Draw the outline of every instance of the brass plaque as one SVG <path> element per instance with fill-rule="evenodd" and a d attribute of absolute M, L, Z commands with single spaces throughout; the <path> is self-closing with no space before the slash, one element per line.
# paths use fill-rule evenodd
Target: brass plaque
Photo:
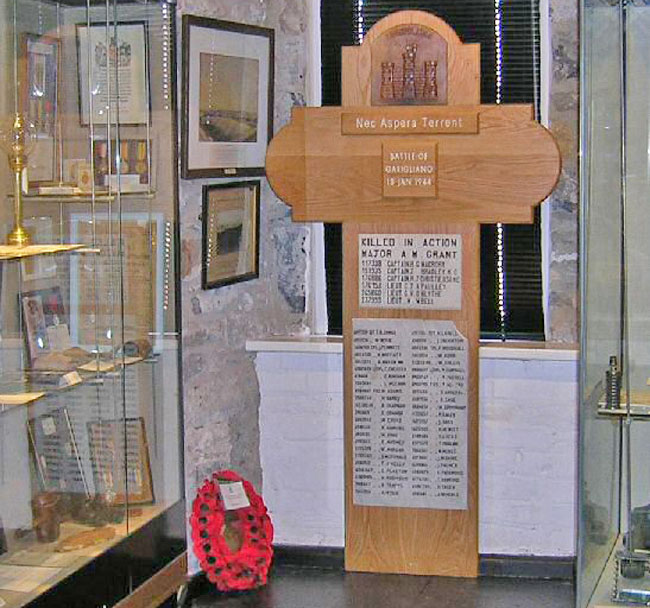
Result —
<path fill-rule="evenodd" d="M 361 109 L 353 111 L 346 111 L 341 114 L 341 134 L 346 135 L 384 135 L 447 134 L 451 135 L 462 134 L 478 134 L 479 128 L 478 111 L 474 109 L 445 107 L 447 108 L 381 108 Z"/>
<path fill-rule="evenodd" d="M 437 197 L 437 144 L 412 142 L 386 142 L 382 144 L 383 158 L 382 169 L 383 183 L 383 197 L 420 197 L 433 198 Z"/>

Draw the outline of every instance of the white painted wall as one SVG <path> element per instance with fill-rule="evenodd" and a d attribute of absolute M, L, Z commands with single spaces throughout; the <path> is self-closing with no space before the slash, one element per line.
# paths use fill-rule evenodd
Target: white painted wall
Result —
<path fill-rule="evenodd" d="M 344 546 L 343 415 L 343 375 L 341 354 L 313 353 L 259 352 L 256 359 L 256 368 L 260 385 L 260 446 L 264 499 L 270 512 L 275 529 L 275 543 L 293 545 Z"/>
<path fill-rule="evenodd" d="M 575 554 L 575 506 L 577 434 L 577 356 L 576 351 L 537 351 L 483 347 L 481 354 L 480 417 L 480 507 L 479 550 L 484 554 L 571 556 Z M 256 367 L 261 391 L 260 424 L 264 498 L 270 511 L 276 532 L 275 543 L 294 545 L 344 546 L 342 356 L 340 352 L 286 352 L 276 343 L 270 353 L 262 343 L 248 345 L 251 350 L 257 350 Z"/>
<path fill-rule="evenodd" d="M 480 364 L 479 517 L 479 553 L 515 555 L 575 556 L 576 521 L 577 455 L 578 370 L 577 360 L 538 360 L 496 359 L 482 356 Z"/>

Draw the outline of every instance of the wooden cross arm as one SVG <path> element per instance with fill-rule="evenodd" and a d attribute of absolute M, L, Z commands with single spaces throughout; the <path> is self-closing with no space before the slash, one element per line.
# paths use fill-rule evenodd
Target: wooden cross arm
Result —
<path fill-rule="evenodd" d="M 551 134 L 534 120 L 531 105 L 482 105 L 478 106 L 414 107 L 352 107 L 294 108 L 291 121 L 275 136 L 268 149 L 266 163 L 267 176 L 275 193 L 292 208 L 294 221 L 355 222 L 395 221 L 406 222 L 421 221 L 454 222 L 459 221 L 525 223 L 532 221 L 532 209 L 548 196 L 556 184 L 561 168 L 560 152 Z"/>

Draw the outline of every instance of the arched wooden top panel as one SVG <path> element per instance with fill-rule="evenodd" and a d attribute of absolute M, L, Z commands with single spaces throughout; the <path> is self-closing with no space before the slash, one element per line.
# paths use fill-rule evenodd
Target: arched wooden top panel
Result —
<path fill-rule="evenodd" d="M 458 46 L 464 44 L 453 28 L 442 19 L 429 12 L 417 10 L 405 10 L 392 13 L 379 21 L 368 31 L 361 46 L 368 44 L 372 45 L 377 38 L 393 28 L 405 24 L 413 24 L 426 27 L 436 32 L 440 35 L 451 45 Z"/>
<path fill-rule="evenodd" d="M 463 44 L 455 32 L 446 22 L 432 14 L 422 11 L 400 11 L 387 16 L 372 27 L 360 46 L 342 48 L 342 97 L 344 105 L 403 105 L 399 95 L 405 71 L 401 61 L 393 53 L 407 54 L 406 47 L 415 43 L 421 56 L 414 58 L 416 78 L 422 83 L 435 78 L 440 90 L 435 99 L 425 100 L 423 96 L 403 102 L 407 105 L 476 105 L 480 103 L 480 44 Z M 377 90 L 381 85 L 378 80 L 386 83 L 392 80 L 396 87 L 398 95 L 378 102 Z M 431 40 L 440 40 L 446 48 L 446 57 L 441 57 L 442 49 Z M 392 50 L 393 56 L 386 55 L 385 59 L 376 57 L 385 53 L 388 48 Z M 395 50 L 395 37 L 404 51 Z M 437 61 L 437 66 L 425 66 L 427 62 Z M 382 74 L 382 63 L 386 69 Z M 438 74 L 432 74 L 437 68 Z"/>

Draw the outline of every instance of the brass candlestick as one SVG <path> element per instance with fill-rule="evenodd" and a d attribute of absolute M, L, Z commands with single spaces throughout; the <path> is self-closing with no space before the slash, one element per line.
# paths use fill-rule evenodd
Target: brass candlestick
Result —
<path fill-rule="evenodd" d="M 31 239 L 29 234 L 22 225 L 23 214 L 22 205 L 22 180 L 23 172 L 27 165 L 28 148 L 31 142 L 31 134 L 22 114 L 16 113 L 14 117 L 12 126 L 5 143 L 8 154 L 9 165 L 14 175 L 14 227 L 7 237 L 7 244 L 21 247 L 30 244 Z"/>

